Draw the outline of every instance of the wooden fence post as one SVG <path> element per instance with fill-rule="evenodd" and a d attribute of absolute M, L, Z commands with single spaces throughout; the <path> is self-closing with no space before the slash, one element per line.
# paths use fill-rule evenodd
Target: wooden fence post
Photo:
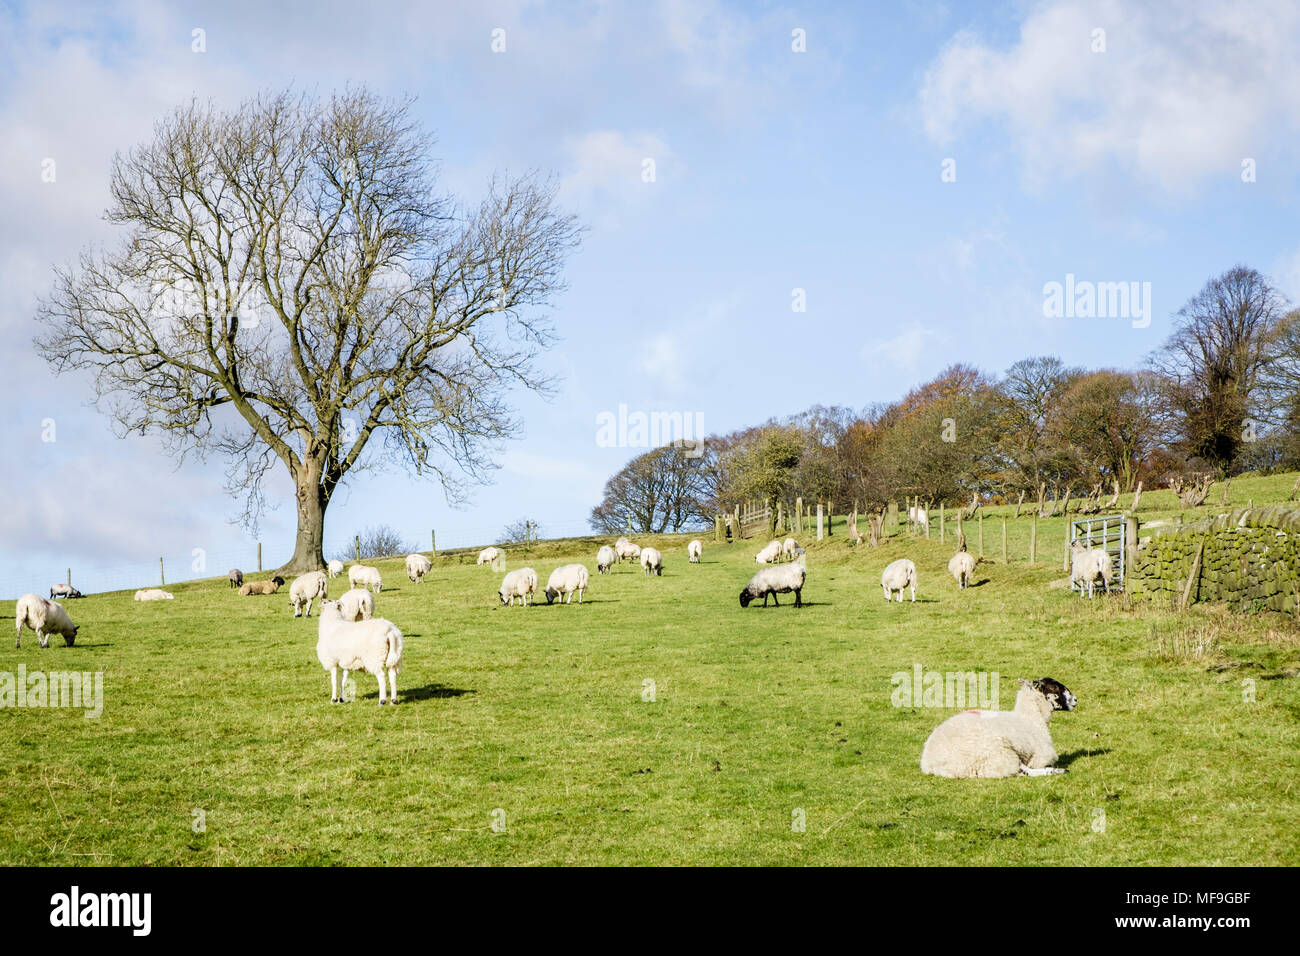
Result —
<path fill-rule="evenodd" d="M 432 557 L 436 557 L 436 530 L 431 530 L 431 547 Z"/>
<path fill-rule="evenodd" d="M 262 543 L 259 541 L 257 545 L 257 569 L 259 573 L 262 571 Z"/>
<path fill-rule="evenodd" d="M 1071 547 L 1073 523 L 1067 517 L 1065 528 L 1064 570 L 1068 572 L 1071 566 Z"/>
<path fill-rule="evenodd" d="M 715 514 L 715 541 L 720 542 L 725 541 L 725 529 L 723 519 L 721 514 Z"/>
<path fill-rule="evenodd" d="M 1036 563 L 1036 544 L 1038 516 L 1036 511 L 1032 516 L 1031 521 L 1030 537 L 1029 556 L 1029 563 L 1032 565 Z"/>
<path fill-rule="evenodd" d="M 164 564 L 163 559 L 164 558 L 160 557 L 160 585 L 165 586 L 165 579 Z"/>
<path fill-rule="evenodd" d="M 899 511 L 897 501 L 891 500 L 888 504 L 888 523 L 895 531 L 897 527 Z"/>
<path fill-rule="evenodd" d="M 1004 514 L 1002 517 L 1002 561 L 1003 565 L 1009 564 L 1007 541 L 1007 519 Z"/>
<path fill-rule="evenodd" d="M 982 523 L 983 514 L 982 512 L 977 515 L 977 523 L 978 557 L 983 559 L 984 553 L 984 543 Z"/>
<path fill-rule="evenodd" d="M 816 521 L 816 540 L 821 541 L 823 538 L 823 504 L 819 502 L 817 506 Z"/>
<path fill-rule="evenodd" d="M 1137 560 L 1138 546 L 1138 533 L 1139 529 L 1137 516 L 1133 514 L 1129 514 L 1124 517 L 1125 535 L 1125 579 L 1131 574 Z M 1125 591 L 1129 590 L 1126 579 L 1124 583 Z"/>
<path fill-rule="evenodd" d="M 70 588 L 71 586 L 71 571 L 69 567 L 67 570 L 67 583 Z"/>
<path fill-rule="evenodd" d="M 830 500 L 828 498 L 827 505 L 827 517 L 826 532 L 828 538 L 832 535 L 833 513 L 833 506 Z"/>

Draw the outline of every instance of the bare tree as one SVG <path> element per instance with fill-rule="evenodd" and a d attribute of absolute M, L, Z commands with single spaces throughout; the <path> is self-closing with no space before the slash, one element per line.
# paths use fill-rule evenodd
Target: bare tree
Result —
<path fill-rule="evenodd" d="M 153 140 L 113 160 L 108 220 L 128 230 L 118 249 L 83 253 L 76 265 L 57 270 L 53 291 L 40 305 L 38 350 L 55 369 L 93 371 L 98 404 L 114 418 L 120 432 L 161 433 L 173 454 L 225 455 L 229 490 L 245 495 L 244 523 L 255 526 L 263 505 L 262 480 L 279 462 L 297 487 L 297 541 L 286 572 L 320 567 L 324 514 L 339 484 L 356 469 L 396 464 L 438 479 L 450 501 L 462 498 L 466 481 L 484 479 L 499 444 L 517 428 L 504 397 L 512 384 L 545 392 L 550 383 L 535 370 L 534 358 L 552 339 L 538 312 L 563 288 L 562 265 L 581 235 L 576 220 L 553 209 L 554 186 L 531 176 L 493 182 L 481 203 L 467 207 L 435 192 L 436 176 L 429 157 L 432 141 L 409 117 L 409 103 L 385 102 L 360 89 L 318 101 L 284 92 L 260 96 L 229 112 L 191 102 L 158 123 Z"/>

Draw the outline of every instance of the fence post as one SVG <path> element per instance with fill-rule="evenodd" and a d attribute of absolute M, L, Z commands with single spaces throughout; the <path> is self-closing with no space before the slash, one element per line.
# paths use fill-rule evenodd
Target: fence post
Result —
<path fill-rule="evenodd" d="M 977 516 L 978 557 L 983 559 L 984 553 L 984 544 L 982 524 L 983 515 L 981 511 Z"/>
<path fill-rule="evenodd" d="M 160 557 L 160 584 L 165 587 L 165 577 L 163 557 Z"/>
<path fill-rule="evenodd" d="M 431 530 L 431 557 L 436 557 L 436 530 Z"/>
<path fill-rule="evenodd" d="M 895 531 L 898 523 L 898 505 L 896 501 L 892 500 L 888 504 L 888 523 Z"/>
<path fill-rule="evenodd" d="M 67 583 L 70 588 L 71 586 L 71 571 L 69 567 L 67 570 Z"/>
<path fill-rule="evenodd" d="M 262 571 L 262 543 L 259 541 L 257 545 L 257 569 L 259 573 Z"/>
<path fill-rule="evenodd" d="M 931 534 L 928 508 L 926 511 L 925 534 L 925 538 L 929 541 Z M 918 499 L 918 512 L 921 507 L 919 504 L 919 496 Z"/>
<path fill-rule="evenodd" d="M 1067 518 L 1065 528 L 1064 568 L 1062 569 L 1068 572 L 1071 566 L 1071 547 L 1073 523 Z"/>
<path fill-rule="evenodd" d="M 1036 563 L 1036 544 L 1038 516 L 1036 511 L 1032 516 L 1030 534 L 1029 563 L 1032 565 Z"/>
<path fill-rule="evenodd" d="M 356 535 L 354 540 L 356 559 L 358 563 L 361 561 L 361 552 L 359 534 Z M 259 563 L 259 571 L 260 569 L 260 561 Z"/>
<path fill-rule="evenodd" d="M 779 501 L 776 504 L 776 527 L 778 531 L 785 531 L 784 516 L 783 503 Z"/>
<path fill-rule="evenodd" d="M 715 541 L 722 542 L 725 540 L 725 532 L 723 520 L 721 514 L 715 514 Z"/>
<path fill-rule="evenodd" d="M 794 531 L 801 534 L 803 530 L 803 500 L 801 496 L 797 496 L 795 503 L 795 526 Z"/>
<path fill-rule="evenodd" d="M 832 536 L 833 512 L 833 503 L 828 499 L 826 506 L 827 513 L 826 532 L 827 537 Z"/>
<path fill-rule="evenodd" d="M 823 538 L 823 504 L 819 502 L 817 506 L 816 529 L 816 540 L 821 541 Z"/>
<path fill-rule="evenodd" d="M 1138 547 L 1138 519 L 1133 513 L 1125 516 L 1124 522 L 1125 532 L 1125 546 L 1124 589 L 1128 591 L 1127 578 L 1131 573 L 1136 564 Z"/>
<path fill-rule="evenodd" d="M 1006 566 L 1009 562 L 1008 558 L 1007 537 L 1007 519 L 1005 515 L 1002 516 L 1002 564 Z"/>

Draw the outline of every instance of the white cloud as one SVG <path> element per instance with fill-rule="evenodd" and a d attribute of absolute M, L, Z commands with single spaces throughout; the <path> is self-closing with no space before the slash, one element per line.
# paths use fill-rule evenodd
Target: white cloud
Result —
<path fill-rule="evenodd" d="M 860 353 L 862 359 L 877 365 L 883 362 L 894 368 L 901 368 L 908 372 L 915 372 L 936 348 L 948 342 L 949 338 L 946 334 L 925 326 L 918 322 L 912 322 L 893 337 L 882 342 L 873 339 L 863 346 Z M 944 364 L 943 359 L 937 364 Z"/>
<path fill-rule="evenodd" d="M 612 223 L 627 209 L 651 202 L 661 189 L 670 188 L 672 180 L 681 176 L 684 168 L 669 145 L 656 135 L 644 132 L 632 134 L 614 130 L 598 130 L 567 140 L 566 145 L 571 169 L 561 180 L 561 198 L 589 215 Z M 653 173 L 653 181 L 645 181 L 648 174 Z"/>

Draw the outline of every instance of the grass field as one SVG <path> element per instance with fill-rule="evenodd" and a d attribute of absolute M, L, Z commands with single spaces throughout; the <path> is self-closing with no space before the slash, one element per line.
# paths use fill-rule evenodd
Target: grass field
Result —
<path fill-rule="evenodd" d="M 648 579 L 625 563 L 607 577 L 594 575 L 595 539 L 543 544 L 508 559 L 546 575 L 559 564 L 581 559 L 594 573 L 585 605 L 498 608 L 499 574 L 442 554 L 424 585 L 407 583 L 399 559 L 379 562 L 386 584 L 377 607 L 406 634 L 399 707 L 379 708 L 373 678 L 358 674 L 356 704 L 331 706 L 328 676 L 315 660 L 316 620 L 292 620 L 287 595 L 239 599 L 220 579 L 177 585 L 175 601 L 136 605 L 126 591 L 65 603 L 82 630 L 77 646 L 40 649 L 33 634 L 0 651 L 0 669 L 103 671 L 105 704 L 97 720 L 70 709 L 0 709 L 0 863 L 77 865 L 476 864 L 1297 864 L 1300 852 L 1293 835 L 1300 802 L 1300 630 L 1289 618 L 1202 606 L 1180 616 L 1114 595 L 1087 603 L 1059 586 L 1065 526 L 1060 519 L 1039 521 L 1039 565 L 1026 565 L 1028 519 L 1009 522 L 1010 566 L 1000 563 L 1001 531 L 993 509 L 975 587 L 960 593 L 944 569 L 954 545 L 897 534 L 879 549 L 848 549 L 841 524 L 828 542 L 808 541 L 806 607 L 738 607 L 760 541 L 721 546 L 705 535 L 704 563 L 687 565 L 684 536 L 656 540 L 666 555 L 664 577 Z M 1002 708 L 1013 705 L 1016 677 L 1054 676 L 1078 694 L 1079 708 L 1055 718 L 1052 737 L 1069 773 L 1057 777 L 954 781 L 923 776 L 917 767 L 922 743 L 952 709 L 892 706 L 891 674 L 924 670 L 998 672 Z M 918 602 L 886 605 L 879 586 L 880 569 L 899 555 L 913 558 L 921 569 Z M 1234 481 L 1231 505 L 1285 500 L 1294 475 Z M 1168 518 L 1169 494 L 1144 495 L 1141 520 Z M 1218 487 L 1196 516 L 1221 510 Z M 1244 679 L 1254 681 L 1255 701 L 1244 700 Z"/>

